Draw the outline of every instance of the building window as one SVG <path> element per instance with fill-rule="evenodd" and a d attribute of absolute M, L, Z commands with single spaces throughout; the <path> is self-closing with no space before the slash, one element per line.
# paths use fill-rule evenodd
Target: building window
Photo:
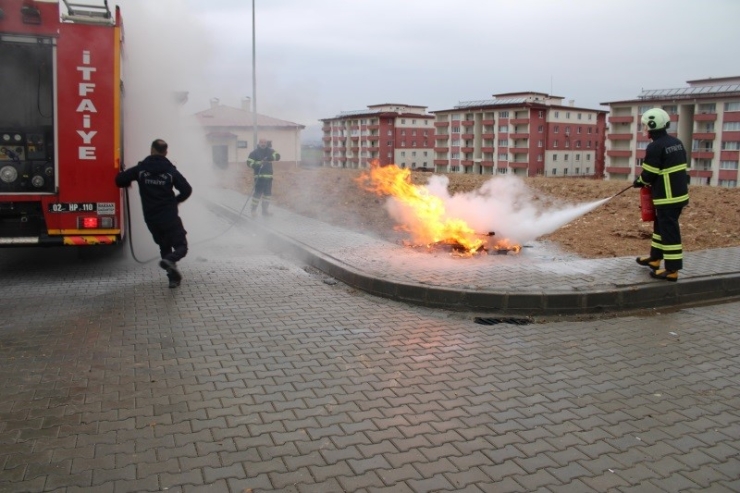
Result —
<path fill-rule="evenodd" d="M 508 154 L 506 153 L 499 153 L 498 156 L 499 161 L 507 161 L 508 159 Z"/>
<path fill-rule="evenodd" d="M 740 129 L 740 122 L 725 122 L 724 124 L 723 122 L 722 130 L 725 131 L 739 131 Z"/>
<path fill-rule="evenodd" d="M 720 187 L 733 188 L 737 187 L 737 181 L 735 180 L 719 180 L 719 185 Z"/>
<path fill-rule="evenodd" d="M 405 151 L 401 151 L 400 154 L 401 157 L 405 157 L 406 155 Z"/>
<path fill-rule="evenodd" d="M 591 160 L 591 156 L 590 153 L 587 153 L 586 156 L 586 161 L 590 161 Z M 588 173 L 589 168 L 586 168 L 586 173 Z"/>
<path fill-rule="evenodd" d="M 740 101 L 732 101 L 724 103 L 724 111 L 728 112 L 739 111 L 740 111 Z"/>
<path fill-rule="evenodd" d="M 589 113 L 588 116 L 588 120 L 592 120 L 592 117 L 593 115 Z"/>
<path fill-rule="evenodd" d="M 579 174 L 580 170 L 579 166 L 578 168 L 577 166 L 575 169 L 575 174 Z"/>
<path fill-rule="evenodd" d="M 555 119 L 559 118 L 559 111 L 554 111 L 554 117 Z"/>
<path fill-rule="evenodd" d="M 401 130 L 400 134 L 401 136 L 405 136 L 405 130 Z"/>
<path fill-rule="evenodd" d="M 248 148 L 248 142 L 244 140 L 238 140 L 237 143 L 237 148 Z"/>
<path fill-rule="evenodd" d="M 557 140 L 556 139 L 553 143 L 553 148 L 558 148 L 559 146 L 559 144 Z"/>
<path fill-rule="evenodd" d="M 406 120 L 405 119 L 401 119 L 401 124 L 405 124 L 406 122 Z"/>
<path fill-rule="evenodd" d="M 540 110 L 539 112 L 538 110 L 538 118 L 540 118 L 540 119 L 544 117 L 544 112 Z"/>
<path fill-rule="evenodd" d="M 452 129 L 452 133 L 460 134 L 460 127 L 458 126 L 453 126 Z"/>
<path fill-rule="evenodd" d="M 580 120 L 582 119 L 582 113 L 577 113 L 577 119 Z"/>
<path fill-rule="evenodd" d="M 727 141 L 723 141 L 721 144 L 721 149 L 724 150 L 740 150 L 740 142 Z"/>
<path fill-rule="evenodd" d="M 553 162 L 557 162 L 558 160 L 558 154 L 553 154 Z"/>
<path fill-rule="evenodd" d="M 563 147 L 567 148 L 570 148 L 570 141 L 568 140 L 565 141 L 565 146 Z"/>
<path fill-rule="evenodd" d="M 554 128 L 554 133 L 559 133 L 559 125 L 555 125 Z"/>
<path fill-rule="evenodd" d="M 499 133 L 508 133 L 508 126 L 506 125 L 500 125 L 499 128 Z"/>
<path fill-rule="evenodd" d="M 543 125 L 539 125 L 538 128 L 538 133 L 543 133 L 544 127 Z"/>
<path fill-rule="evenodd" d="M 576 154 L 575 156 L 575 160 L 578 161 L 580 161 L 580 156 L 581 156 L 580 154 Z"/>
<path fill-rule="evenodd" d="M 498 146 L 501 147 L 508 147 L 508 140 L 506 139 L 500 139 L 498 142 Z"/>
<path fill-rule="evenodd" d="M 581 134 L 582 133 L 582 129 L 581 126 L 578 126 L 577 129 L 577 134 Z"/>
<path fill-rule="evenodd" d="M 570 117 L 570 112 L 566 112 L 566 119 L 569 119 Z"/>
<path fill-rule="evenodd" d="M 412 157 L 416 157 L 417 154 L 416 151 L 412 151 Z"/>
<path fill-rule="evenodd" d="M 588 134 L 592 134 L 592 130 L 593 130 L 590 126 L 588 129 Z"/>
<path fill-rule="evenodd" d="M 564 156 L 564 161 L 569 161 L 569 154 L 566 153 Z"/>
<path fill-rule="evenodd" d="M 539 154 L 537 160 L 538 162 L 542 162 L 543 158 L 542 154 Z"/>
<path fill-rule="evenodd" d="M 564 175 L 568 175 L 568 168 L 564 168 L 563 173 Z"/>
<path fill-rule="evenodd" d="M 721 161 L 720 164 L 720 169 L 738 170 L 738 161 Z"/>
<path fill-rule="evenodd" d="M 543 147 L 543 140 L 539 140 L 538 143 L 538 147 Z"/>
<path fill-rule="evenodd" d="M 508 118 L 509 114 L 509 112 L 507 111 L 500 111 L 498 115 L 500 119 L 501 118 Z"/>
<path fill-rule="evenodd" d="M 663 106 L 663 108 L 667 113 L 675 115 L 678 112 L 677 107 L 676 105 L 666 105 L 668 106 Z"/>
<path fill-rule="evenodd" d="M 557 175 L 557 168 L 553 168 L 552 171 L 552 175 L 555 176 Z"/>

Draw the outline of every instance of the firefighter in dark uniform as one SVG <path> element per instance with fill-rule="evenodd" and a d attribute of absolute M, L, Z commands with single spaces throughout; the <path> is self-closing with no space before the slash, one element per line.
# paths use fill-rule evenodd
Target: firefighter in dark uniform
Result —
<path fill-rule="evenodd" d="M 166 157 L 168 146 L 164 140 L 158 139 L 152 142 L 150 155 L 133 167 L 119 172 L 115 179 L 117 187 L 129 187 L 134 180 L 138 183 L 144 218 L 156 244 L 159 246 L 161 259 L 159 264 L 167 273 L 170 288 L 179 287 L 182 277 L 175 264 L 187 254 L 188 248 L 185 230 L 178 212 L 178 205 L 191 196 L 192 188 L 186 179 Z M 173 189 L 180 193 L 175 195 Z"/>
<path fill-rule="evenodd" d="M 687 154 L 682 141 L 666 133 L 671 121 L 668 113 L 657 107 L 645 112 L 642 117 L 643 131 L 647 131 L 652 142 L 647 146 L 641 174 L 632 184 L 635 188 L 650 186 L 652 199 L 656 211 L 650 252 L 650 256 L 637 258 L 637 264 L 651 268 L 651 277 L 676 282 L 678 278 L 678 272 L 683 266 L 683 252 L 679 222 L 679 217 L 684 206 L 688 205 L 689 197 L 687 167 Z M 661 261 L 665 262 L 664 269 L 660 269 Z"/>
<path fill-rule="evenodd" d="M 254 169 L 254 188 L 251 203 L 251 215 L 255 218 L 260 199 L 262 200 L 262 216 L 270 216 L 269 208 L 272 192 L 273 170 L 272 161 L 280 161 L 280 154 L 274 151 L 271 147 L 270 143 L 265 139 L 259 139 L 258 147 L 249 154 L 247 161 L 248 166 Z"/>

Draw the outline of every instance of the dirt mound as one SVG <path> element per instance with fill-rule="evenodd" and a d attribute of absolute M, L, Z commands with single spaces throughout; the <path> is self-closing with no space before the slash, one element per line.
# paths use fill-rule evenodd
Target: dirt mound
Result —
<path fill-rule="evenodd" d="M 299 214 L 349 229 L 360 231 L 391 241 L 397 241 L 406 238 L 406 234 L 395 230 L 396 225 L 385 209 L 385 199 L 362 189 L 356 181 L 362 170 L 328 168 L 300 168 L 276 165 L 273 189 L 273 200 L 275 204 Z M 555 242 L 565 251 L 587 258 L 617 257 L 648 254 L 653 222 L 641 222 L 638 190 L 629 190 L 541 239 Z M 690 205 L 685 208 L 680 219 L 685 251 L 694 251 L 740 245 L 740 190 L 694 185 L 690 190 Z M 574 178 L 526 178 L 525 182 L 538 200 L 553 200 L 571 204 L 587 203 L 609 197 L 624 189 L 629 184 L 622 181 L 609 181 Z M 474 191 L 490 179 L 491 175 L 449 174 L 449 193 L 453 194 Z M 245 167 L 236 171 L 236 180 L 226 180 L 226 185 L 248 194 L 252 188 L 252 172 Z M 414 184 L 426 184 L 432 174 L 415 172 L 410 175 Z"/>

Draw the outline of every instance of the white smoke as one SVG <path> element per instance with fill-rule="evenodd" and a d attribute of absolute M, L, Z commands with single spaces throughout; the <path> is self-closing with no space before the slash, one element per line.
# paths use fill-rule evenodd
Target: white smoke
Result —
<path fill-rule="evenodd" d="M 193 187 L 193 198 L 180 205 L 180 213 L 191 243 L 213 235 L 213 225 L 209 223 L 208 214 L 194 198 L 207 193 L 217 182 L 217 173 L 213 165 L 209 147 L 202 129 L 192 113 L 188 113 L 176 94 L 207 85 L 202 68 L 210 56 L 210 37 L 188 7 L 186 0 L 119 0 L 124 30 L 122 78 L 124 90 L 123 104 L 124 122 L 124 164 L 130 168 L 149 155 L 152 141 L 161 137 L 168 143 L 168 157 Z M 156 248 L 151 241 L 151 237 L 143 224 L 138 189 L 134 184 L 129 192 L 134 245 L 142 257 L 156 255 Z"/>
<path fill-rule="evenodd" d="M 426 187 L 429 193 L 441 199 L 444 203 L 447 218 L 464 220 L 471 228 L 480 233 L 494 232 L 497 238 L 506 239 L 522 244 L 553 232 L 566 224 L 591 211 L 609 199 L 604 199 L 582 204 L 562 204 L 549 197 L 535 196 L 522 179 L 510 175 L 494 177 L 486 182 L 478 189 L 471 192 L 451 195 L 448 190 L 449 178 L 444 175 L 433 175 Z M 388 203 L 387 208 L 392 217 L 401 224 L 412 224 L 414 212 L 392 197 Z"/>

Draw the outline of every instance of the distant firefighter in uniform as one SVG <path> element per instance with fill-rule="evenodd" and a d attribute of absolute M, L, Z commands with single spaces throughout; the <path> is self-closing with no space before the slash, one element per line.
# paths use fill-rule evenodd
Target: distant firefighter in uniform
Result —
<path fill-rule="evenodd" d="M 265 139 L 259 139 L 258 147 L 253 150 L 248 156 L 247 163 L 254 171 L 254 188 L 251 203 L 251 215 L 255 218 L 260 199 L 262 200 L 262 216 L 270 216 L 269 208 L 272 192 L 273 170 L 272 161 L 280 161 L 280 154 L 274 151 L 271 147 L 270 143 Z"/>
<path fill-rule="evenodd" d="M 134 180 L 138 183 L 144 218 L 155 242 L 159 247 L 161 256 L 160 267 L 166 270 L 170 288 L 179 287 L 182 277 L 175 264 L 187 254 L 188 248 L 185 230 L 178 211 L 178 206 L 192 194 L 192 187 L 185 178 L 166 157 L 168 146 L 164 140 L 158 139 L 152 142 L 150 155 L 133 167 L 119 172 L 114 181 L 118 187 L 129 187 Z M 176 195 L 173 188 L 180 192 Z"/>
<path fill-rule="evenodd" d="M 679 139 L 669 135 L 666 130 L 670 124 L 670 118 L 667 112 L 659 108 L 654 108 L 645 112 L 642 117 L 643 131 L 647 131 L 652 142 L 647 146 L 641 174 L 632 185 L 637 188 L 649 186 L 656 214 L 654 221 L 650 255 L 646 257 L 638 257 L 636 260 L 639 265 L 648 266 L 652 277 L 674 282 L 678 280 L 678 271 L 683 268 L 683 252 L 679 222 L 679 217 L 684 206 L 688 205 L 689 197 L 687 167 L 687 154 L 683 144 Z M 661 261 L 665 262 L 664 269 L 660 269 Z"/>

